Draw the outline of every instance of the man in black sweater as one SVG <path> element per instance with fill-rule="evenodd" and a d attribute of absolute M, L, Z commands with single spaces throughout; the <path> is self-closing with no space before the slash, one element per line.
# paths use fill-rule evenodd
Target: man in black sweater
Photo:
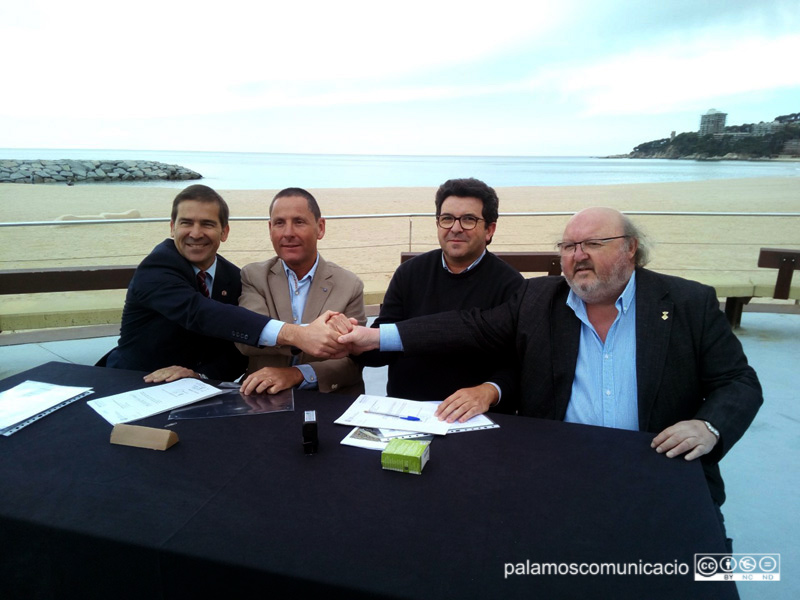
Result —
<path fill-rule="evenodd" d="M 491 308 L 508 300 L 521 286 L 524 280 L 521 274 L 486 249 L 496 229 L 499 202 L 496 191 L 478 179 L 454 179 L 446 182 L 438 189 L 435 200 L 438 237 L 441 248 L 416 257 L 398 267 L 388 287 L 380 314 L 373 327 L 386 323 L 394 323 L 414 317 L 467 308 Z M 381 353 L 373 351 L 360 356 L 357 360 L 367 366 L 389 365 L 387 392 L 388 396 L 418 400 L 444 400 L 437 412 L 441 418 L 453 421 L 466 415 L 483 413 L 495 406 L 499 409 L 513 406 L 517 390 L 518 373 L 514 353 L 453 353 L 435 357 L 407 357 L 399 353 Z"/>

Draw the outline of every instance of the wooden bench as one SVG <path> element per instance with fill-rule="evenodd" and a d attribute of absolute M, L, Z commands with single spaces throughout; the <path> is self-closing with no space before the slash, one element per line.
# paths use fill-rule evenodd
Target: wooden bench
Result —
<path fill-rule="evenodd" d="M 117 289 L 126 289 L 136 269 L 136 266 L 99 266 L 95 267 L 54 268 L 30 270 L 12 270 L 0 271 L 0 295 L 19 294 Z"/>
<path fill-rule="evenodd" d="M 751 296 L 726 297 L 725 314 L 733 328 L 739 328 L 744 305 L 748 304 L 753 297 L 769 297 L 786 300 L 791 298 L 798 299 L 797 294 L 792 295 L 791 283 L 794 270 L 800 269 L 800 250 L 761 248 L 758 260 L 758 266 L 764 268 L 778 269 L 777 277 L 774 288 L 771 293 L 763 288 L 764 286 L 755 285 Z"/>
<path fill-rule="evenodd" d="M 10 270 L 0 271 L 0 296 L 27 295 L 23 300 L 4 299 L 0 317 L 0 330 L 44 329 L 50 327 L 70 327 L 114 324 L 120 322 L 126 289 L 135 271 L 136 266 L 97 266 L 93 267 L 69 267 L 27 270 Z M 80 293 L 106 291 L 110 294 L 100 296 Z"/>
<path fill-rule="evenodd" d="M 715 287 L 720 297 L 726 297 L 725 314 L 732 328 L 739 328 L 743 307 L 754 297 L 771 297 L 777 299 L 800 298 L 800 291 L 791 287 L 792 271 L 800 268 L 800 250 L 787 250 L 763 248 L 759 257 L 758 267 L 779 268 L 778 277 L 774 291 L 751 281 L 739 282 L 734 280 L 722 282 L 716 281 L 713 276 L 709 279 L 700 276 L 699 281 Z M 561 271 L 559 254 L 555 252 L 497 252 L 495 254 L 521 272 L 545 272 L 549 275 L 560 275 Z M 421 254 L 421 252 L 401 252 L 401 263 Z"/>
<path fill-rule="evenodd" d="M 0 312 L 0 330 L 39 329 L 50 327 L 70 327 L 119 323 L 126 290 L 136 266 L 97 266 L 85 267 L 0 271 L 0 296 L 20 294 L 43 294 L 41 301 L 27 297 L 18 309 L 5 305 Z M 739 327 L 743 308 L 754 297 L 770 297 L 778 299 L 800 299 L 800 291 L 791 285 L 794 270 L 800 269 L 800 250 L 762 248 L 757 265 L 763 268 L 779 269 L 774 287 L 756 284 L 729 286 L 721 286 L 716 290 L 721 297 L 726 296 L 725 313 L 733 328 Z M 523 273 L 545 273 L 552 275 L 561 275 L 560 259 L 558 252 L 495 252 L 497 256 Z M 57 292 L 92 292 L 107 291 L 110 295 L 93 304 L 82 295 L 68 300 L 60 297 L 56 301 L 46 294 Z M 385 290 L 373 285 L 365 296 L 367 304 L 380 305 Z M 421 252 L 401 252 L 401 263 L 421 254 Z"/>
<path fill-rule="evenodd" d="M 522 273 L 545 272 L 549 275 L 561 275 L 560 257 L 558 252 L 496 252 L 495 255 Z M 423 252 L 401 252 L 401 264 L 422 253 Z"/>

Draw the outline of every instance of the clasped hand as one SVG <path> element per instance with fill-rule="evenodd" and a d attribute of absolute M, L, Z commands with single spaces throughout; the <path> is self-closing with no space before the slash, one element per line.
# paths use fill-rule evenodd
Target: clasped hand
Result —
<path fill-rule="evenodd" d="M 328 311 L 305 327 L 291 326 L 296 329 L 281 330 L 282 334 L 287 336 L 286 340 L 295 334 L 292 344 L 317 357 L 330 358 L 340 358 L 348 354 L 347 346 L 338 343 L 338 337 L 351 331 L 357 321 L 337 312 Z M 300 369 L 293 367 L 265 367 L 248 375 L 242 383 L 240 390 L 242 394 L 264 393 L 273 394 L 300 384 L 304 379 Z"/>
<path fill-rule="evenodd" d="M 326 311 L 311 323 L 303 326 L 290 324 L 286 324 L 282 327 L 278 336 L 278 343 L 282 345 L 294 346 L 313 356 L 324 359 L 343 358 L 349 354 L 348 346 L 339 342 L 339 337 L 343 334 L 349 333 L 358 322 L 354 319 L 350 319 L 341 313 L 333 311 Z"/>

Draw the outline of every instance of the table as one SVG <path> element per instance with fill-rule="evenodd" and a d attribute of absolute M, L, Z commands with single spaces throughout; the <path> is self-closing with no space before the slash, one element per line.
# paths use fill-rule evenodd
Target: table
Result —
<path fill-rule="evenodd" d="M 295 412 L 179 422 L 175 427 L 181 441 L 165 453 L 109 444 L 110 426 L 81 399 L 0 441 L 0 582 L 3 598 L 188 598 L 218 594 L 225 598 L 257 598 L 320 593 L 352 598 L 600 598 L 735 598 L 733 583 L 694 582 L 694 553 L 724 552 L 724 542 L 699 463 L 668 459 L 648 447 L 653 435 L 503 415 L 492 415 L 501 428 L 437 437 L 431 448 L 431 459 L 421 475 L 382 471 L 378 452 L 339 445 L 349 428 L 333 424 L 353 399 L 310 392 L 296 392 Z M 144 386 L 141 373 L 51 362 L 0 382 L 0 391 L 28 379 L 68 385 L 93 385 L 95 398 Z M 509 575 L 505 572 L 536 569 L 535 563 L 574 565 L 597 563 L 688 565 L 686 575 Z M 320 453 L 304 456 L 301 437 L 302 410 L 318 411 Z M 138 422 L 156 428 L 167 424 L 166 413 Z"/>

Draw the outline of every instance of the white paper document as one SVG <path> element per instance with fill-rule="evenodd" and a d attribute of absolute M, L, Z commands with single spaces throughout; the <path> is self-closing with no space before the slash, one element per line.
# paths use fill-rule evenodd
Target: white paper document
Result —
<path fill-rule="evenodd" d="M 10 389 L 0 393 L 0 430 L 7 428 L 48 411 L 69 400 L 91 391 L 92 387 L 84 387 L 62 386 L 28 380 Z"/>
<path fill-rule="evenodd" d="M 125 423 L 154 415 L 196 402 L 226 392 L 191 377 L 172 382 L 114 395 L 90 401 L 86 403 L 111 424 Z"/>
<path fill-rule="evenodd" d="M 447 433 L 456 433 L 498 428 L 501 427 L 484 414 L 480 414 L 474 416 L 465 422 L 463 423 L 457 422 L 451 423 Z"/>
<path fill-rule="evenodd" d="M 415 438 L 432 440 L 430 433 L 424 433 L 417 429 L 413 431 L 397 429 L 397 418 L 388 418 L 392 423 L 392 428 L 358 426 L 354 427 L 340 443 L 346 445 L 377 450 L 384 450 L 390 439 L 401 438 Z M 474 416 L 464 423 L 455 422 L 447 424 L 447 433 L 457 433 L 498 428 L 500 427 L 485 414 L 480 414 Z M 442 401 L 432 401 L 424 402 L 403 400 L 399 402 L 412 402 L 416 405 L 423 404 L 430 406 L 434 411 Z M 352 410 L 354 417 L 358 417 L 358 409 L 354 410 L 352 405 L 336 423 L 347 424 L 343 420 Z M 384 397 L 363 396 L 364 398 L 386 400 Z M 414 427 L 413 420 L 407 427 Z M 391 401 L 399 401 L 394 398 L 387 398 Z M 361 397 L 355 401 L 358 403 Z"/>
<path fill-rule="evenodd" d="M 360 395 L 335 423 L 349 426 L 370 427 L 420 432 L 441 435 L 447 434 L 448 423 L 440 421 L 434 415 L 437 406 L 425 403 L 389 397 L 365 395 Z"/>

